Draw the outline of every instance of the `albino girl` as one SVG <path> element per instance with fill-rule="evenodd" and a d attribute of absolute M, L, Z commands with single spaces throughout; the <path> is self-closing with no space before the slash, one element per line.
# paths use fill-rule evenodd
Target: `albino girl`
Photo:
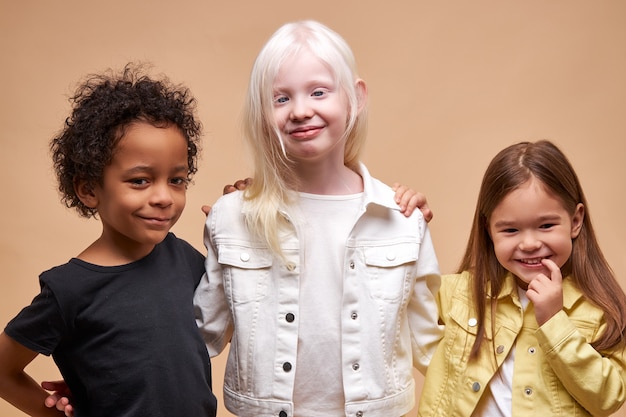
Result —
<path fill-rule="evenodd" d="M 198 321 L 211 355 L 217 355 L 231 341 L 224 386 L 224 403 L 231 412 L 242 417 L 344 417 L 400 417 L 414 406 L 415 387 L 411 367 L 425 371 L 442 333 L 437 324 L 435 295 L 441 279 L 427 223 L 419 211 L 407 219 L 395 202 L 393 190 L 372 177 L 359 160 L 365 137 L 367 88 L 357 75 L 351 50 L 339 35 L 317 22 L 306 21 L 284 25 L 268 41 L 257 58 L 252 71 L 244 117 L 245 136 L 255 155 L 254 182 L 243 192 L 236 191 L 219 199 L 206 220 L 207 273 L 196 290 L 195 301 Z"/>

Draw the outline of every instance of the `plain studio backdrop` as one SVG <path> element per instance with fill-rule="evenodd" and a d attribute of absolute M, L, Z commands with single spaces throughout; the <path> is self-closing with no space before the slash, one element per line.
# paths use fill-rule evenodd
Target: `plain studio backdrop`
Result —
<path fill-rule="evenodd" d="M 173 231 L 203 252 L 201 204 L 211 204 L 220 196 L 224 185 L 250 175 L 249 158 L 242 145 L 239 127 L 240 112 L 252 62 L 266 39 L 284 22 L 309 18 L 319 20 L 342 34 L 354 50 L 361 76 L 368 83 L 370 111 L 369 136 L 364 159 L 373 175 L 388 183 L 399 181 L 425 193 L 435 214 L 431 226 L 442 272 L 455 271 L 466 243 L 480 181 L 489 161 L 503 147 L 522 140 L 552 139 L 567 154 L 581 179 L 601 246 L 622 285 L 626 288 L 626 192 L 626 76 L 626 3 L 621 0 L 439 1 L 407 0 L 403 1 L 321 0 L 315 2 L 267 1 L 115 0 L 103 2 L 70 0 L 52 2 L 0 0 L 0 127 L 0 176 L 5 184 L 0 210 L 0 323 L 3 327 L 37 293 L 39 272 L 66 262 L 99 236 L 100 221 L 82 219 L 59 203 L 48 147 L 49 139 L 60 129 L 70 109 L 67 99 L 84 74 L 121 68 L 128 61 L 152 62 L 154 70 L 190 87 L 199 101 L 199 116 L 205 128 L 202 157 L 194 185 L 189 190 L 186 211 Z M 40 356 L 27 368 L 37 380 L 58 378 L 59 374 L 50 358 Z M 229 416 L 220 403 L 226 352 L 213 360 L 214 389 L 220 401 L 219 416 Z M 23 415 L 0 400 L 0 415 L 8 417 Z M 615 415 L 626 416 L 626 408 Z M 419 387 L 424 379 L 417 374 Z"/>

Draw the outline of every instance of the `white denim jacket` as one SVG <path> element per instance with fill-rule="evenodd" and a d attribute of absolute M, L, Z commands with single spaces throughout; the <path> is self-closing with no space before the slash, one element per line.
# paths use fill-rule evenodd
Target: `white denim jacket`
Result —
<path fill-rule="evenodd" d="M 408 219 L 400 212 L 391 189 L 369 175 L 365 167 L 361 166 L 364 188 L 363 204 L 346 244 L 343 292 L 341 351 L 345 368 L 337 371 L 337 378 L 343 378 L 346 416 L 365 417 L 399 416 L 409 411 L 415 404 L 415 386 L 412 374 L 412 365 L 424 373 L 442 336 L 442 330 L 437 324 L 437 306 L 434 297 L 440 285 L 439 269 L 427 224 L 418 210 Z M 197 288 L 194 301 L 198 323 L 211 356 L 219 354 L 232 339 L 224 380 L 224 401 L 228 410 L 241 417 L 293 417 L 292 399 L 298 339 L 299 272 L 302 261 L 296 228 L 284 236 L 282 247 L 288 262 L 273 256 L 264 244 L 252 238 L 244 223 L 242 192 L 222 196 L 214 205 L 206 221 L 205 241 L 208 251 L 205 275 Z"/>

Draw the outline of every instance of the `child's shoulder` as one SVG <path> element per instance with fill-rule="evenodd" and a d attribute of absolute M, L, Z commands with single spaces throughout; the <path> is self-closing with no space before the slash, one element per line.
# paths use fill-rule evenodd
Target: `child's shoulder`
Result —
<path fill-rule="evenodd" d="M 209 214 L 209 217 L 214 216 L 219 213 L 219 217 L 238 217 L 241 213 L 244 207 L 244 192 L 239 190 L 226 194 L 221 196 L 213 205 Z"/>
<path fill-rule="evenodd" d="M 236 190 L 227 194 L 221 195 L 212 207 L 212 209 L 219 208 L 224 208 L 238 206 L 242 206 L 244 191 L 240 190 Z"/>
<path fill-rule="evenodd" d="M 469 289 L 470 285 L 470 280 L 471 274 L 467 271 L 463 271 L 462 273 L 442 274 L 441 279 L 441 285 L 449 288 L 462 289 Z"/>
<path fill-rule="evenodd" d="M 586 321 L 598 321 L 603 320 L 604 315 L 604 311 L 595 304 L 587 299 L 582 291 L 575 283 L 573 278 L 571 276 L 567 276 L 562 280 L 564 310 L 570 318 L 575 317 L 579 317 Z"/>
<path fill-rule="evenodd" d="M 411 216 L 407 217 L 401 212 L 398 204 L 395 199 L 396 192 L 389 185 L 374 177 L 370 177 L 365 187 L 367 196 L 368 199 L 383 207 L 388 210 L 401 221 L 410 223 L 416 221 L 426 223 L 422 213 L 419 209 L 414 210 Z"/>
<path fill-rule="evenodd" d="M 162 241 L 149 257 L 152 262 L 158 263 L 162 262 L 162 258 L 175 259 L 185 259 L 190 267 L 199 264 L 204 264 L 204 255 L 190 243 L 183 239 L 179 238 L 173 233 L 169 232 L 165 239 Z"/>

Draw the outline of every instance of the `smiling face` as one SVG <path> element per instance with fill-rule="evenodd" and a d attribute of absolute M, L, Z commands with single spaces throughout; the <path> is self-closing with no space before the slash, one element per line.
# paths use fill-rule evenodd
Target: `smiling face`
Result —
<path fill-rule="evenodd" d="M 333 73 L 328 66 L 309 51 L 305 49 L 289 58 L 282 64 L 273 84 L 273 113 L 275 122 L 279 130 L 287 152 L 289 156 L 299 162 L 314 161 L 328 158 L 343 163 L 345 140 L 344 135 L 349 114 L 349 106 L 347 97 L 336 81 Z"/>
<path fill-rule="evenodd" d="M 188 168 L 187 141 L 177 127 L 158 128 L 146 123 L 137 123 L 130 125 L 114 151 L 112 161 L 104 170 L 102 184 L 92 188 L 83 202 L 91 207 L 95 207 L 103 225 L 103 231 L 100 241 L 101 246 L 113 252 L 125 251 L 130 254 L 145 255 L 164 239 L 171 228 L 178 220 L 185 206 Z"/>
<path fill-rule="evenodd" d="M 572 241 L 580 232 L 584 215 L 583 205 L 579 203 L 573 216 L 565 210 L 560 200 L 547 192 L 545 186 L 533 176 L 529 180 L 503 198 L 493 211 L 489 219 L 488 230 L 494 245 L 495 254 L 500 264 L 515 275 L 520 285 L 524 288 L 540 273 L 550 276 L 550 272 L 540 261 L 546 257 L 561 267 L 566 263 L 572 252 Z"/>

